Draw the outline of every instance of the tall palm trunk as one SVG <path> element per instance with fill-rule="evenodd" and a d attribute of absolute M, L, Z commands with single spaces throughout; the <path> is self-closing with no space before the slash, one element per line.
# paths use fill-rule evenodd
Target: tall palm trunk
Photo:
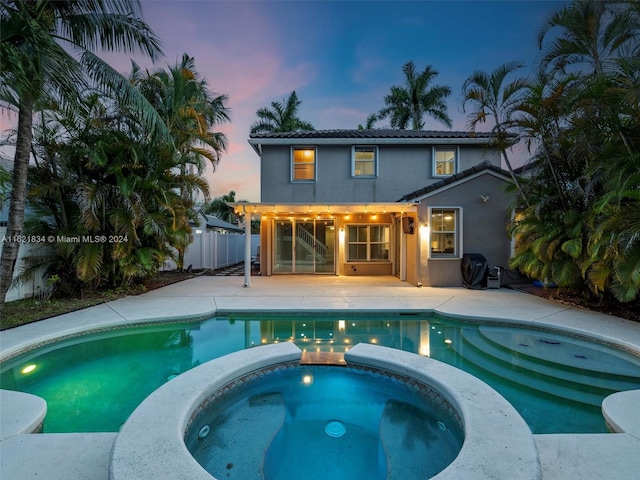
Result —
<path fill-rule="evenodd" d="M 11 285 L 20 244 L 16 239 L 22 234 L 24 221 L 27 187 L 27 179 L 32 138 L 32 119 L 34 103 L 32 97 L 22 98 L 19 110 L 17 138 L 12 177 L 12 188 L 10 200 L 9 215 L 6 236 L 7 241 L 3 242 L 0 263 L 0 317 L 4 311 L 6 293 Z"/>
<path fill-rule="evenodd" d="M 507 154 L 507 150 L 505 146 L 506 140 L 506 133 L 502 129 L 501 123 L 497 121 L 497 114 L 495 114 L 496 121 L 495 125 L 495 129 L 497 133 L 499 145 L 503 157 L 509 173 L 516 187 L 518 192 L 522 199 L 529 208 L 530 203 L 517 177 Z"/>

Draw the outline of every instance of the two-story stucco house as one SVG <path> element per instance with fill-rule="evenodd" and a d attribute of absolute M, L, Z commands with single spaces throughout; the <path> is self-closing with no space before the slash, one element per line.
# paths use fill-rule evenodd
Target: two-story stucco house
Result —
<path fill-rule="evenodd" d="M 394 275 L 415 285 L 434 286 L 458 286 L 462 285 L 461 260 L 464 253 L 481 253 L 491 266 L 506 265 L 512 246 L 507 235 L 508 209 L 514 197 L 503 188 L 511 181 L 508 173 L 500 168 L 500 153 L 490 146 L 490 135 L 485 133 L 391 130 L 327 130 L 251 135 L 249 142 L 261 159 L 261 203 L 235 204 L 237 211 L 261 218 L 261 275 L 283 274 Z"/>

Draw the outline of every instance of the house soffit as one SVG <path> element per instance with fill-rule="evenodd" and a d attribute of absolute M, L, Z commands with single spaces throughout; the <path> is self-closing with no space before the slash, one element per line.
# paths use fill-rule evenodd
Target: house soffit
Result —
<path fill-rule="evenodd" d="M 311 215 L 327 217 L 327 216 L 357 214 L 382 214 L 386 213 L 401 214 L 414 214 L 417 210 L 417 204 L 400 202 L 386 203 L 376 202 L 364 203 L 266 203 L 235 202 L 229 203 L 237 214 L 252 213 L 250 214 L 295 215 Z"/>

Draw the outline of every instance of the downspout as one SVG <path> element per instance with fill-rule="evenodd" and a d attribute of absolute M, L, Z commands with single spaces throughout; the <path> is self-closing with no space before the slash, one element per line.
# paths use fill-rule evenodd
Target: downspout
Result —
<path fill-rule="evenodd" d="M 251 279 L 251 214 L 247 211 L 246 206 L 243 205 L 243 209 L 245 218 L 245 245 L 244 268 L 244 287 L 246 288 L 251 286 L 250 277 Z"/>

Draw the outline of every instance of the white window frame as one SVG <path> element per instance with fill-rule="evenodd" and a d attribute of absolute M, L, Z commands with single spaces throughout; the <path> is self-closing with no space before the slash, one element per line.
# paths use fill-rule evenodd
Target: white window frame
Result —
<path fill-rule="evenodd" d="M 317 180 L 317 168 L 318 156 L 317 147 L 313 146 L 292 146 L 290 152 L 290 178 L 292 183 L 315 183 Z M 311 150 L 314 152 L 313 173 L 313 179 L 295 179 L 295 165 L 294 156 L 296 150 Z"/>
<path fill-rule="evenodd" d="M 462 257 L 463 245 L 463 220 L 463 209 L 459 206 L 435 206 L 428 209 L 429 227 L 429 243 L 428 250 L 430 259 L 458 259 Z M 439 233 L 453 233 L 454 237 L 453 244 L 453 253 L 434 253 L 433 250 L 434 235 Z M 454 210 L 455 216 L 456 216 L 454 225 L 455 229 L 453 231 L 447 230 L 437 230 L 437 224 L 433 220 L 434 212 L 447 210 Z"/>
<path fill-rule="evenodd" d="M 345 255 L 347 263 L 361 263 L 365 262 L 376 263 L 391 263 L 391 250 L 392 246 L 391 235 L 391 225 L 384 223 L 374 223 L 372 224 L 349 224 L 345 225 L 347 234 Z M 350 259 L 349 256 L 350 246 L 353 244 L 366 244 L 367 250 L 367 259 Z M 350 241 L 349 231 L 350 227 L 367 227 L 367 236 L 366 241 L 362 242 Z M 388 259 L 371 259 L 371 245 L 379 245 L 382 244 L 388 244 Z M 388 237 L 388 242 L 371 242 L 371 227 L 382 227 L 387 229 Z"/>
<path fill-rule="evenodd" d="M 459 172 L 459 147 L 455 146 L 440 145 L 438 146 L 433 146 L 432 151 L 432 176 L 436 178 L 444 178 L 449 177 Z M 453 151 L 454 155 L 453 166 L 453 174 L 439 173 L 437 171 L 437 166 L 436 155 L 438 151 Z"/>
<path fill-rule="evenodd" d="M 367 145 L 353 145 L 351 151 L 351 174 L 352 178 L 374 178 L 378 177 L 378 166 L 379 150 L 377 146 Z M 370 175 L 366 174 L 358 174 L 356 170 L 356 152 L 358 148 L 373 149 L 374 154 L 373 167 L 373 174 Z"/>

